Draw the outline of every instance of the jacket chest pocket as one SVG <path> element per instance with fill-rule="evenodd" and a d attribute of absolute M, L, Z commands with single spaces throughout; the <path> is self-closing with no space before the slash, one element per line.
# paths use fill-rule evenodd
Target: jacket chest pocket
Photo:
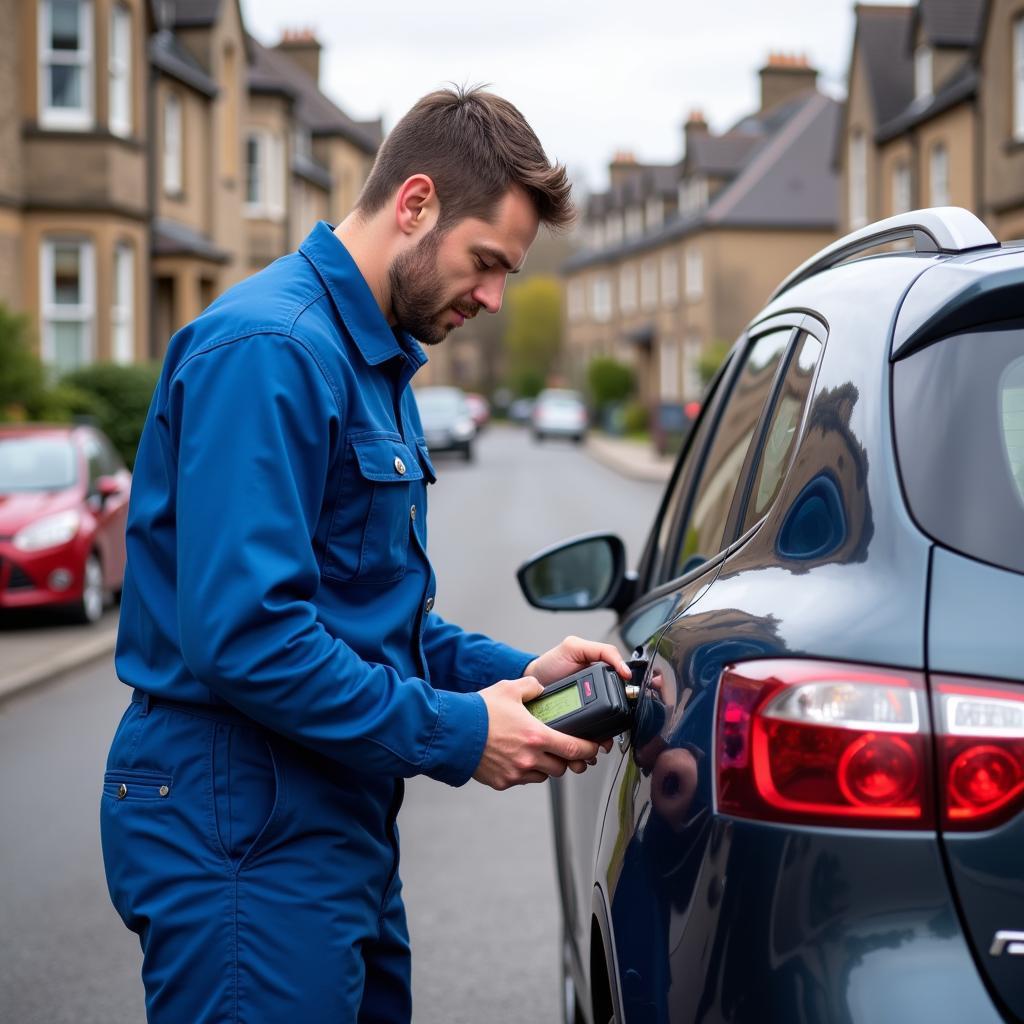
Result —
<path fill-rule="evenodd" d="M 323 572 L 325 576 L 337 580 L 370 583 L 387 583 L 401 578 L 406 571 L 411 522 L 412 482 L 422 480 L 423 474 L 418 457 L 408 446 L 394 437 L 351 438 L 343 469 L 343 478 L 332 521 Z"/>

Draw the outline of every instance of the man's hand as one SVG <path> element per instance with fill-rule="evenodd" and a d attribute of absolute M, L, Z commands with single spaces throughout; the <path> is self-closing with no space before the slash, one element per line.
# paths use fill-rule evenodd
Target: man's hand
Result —
<path fill-rule="evenodd" d="M 538 679 L 528 676 L 517 680 L 501 681 L 480 691 L 487 707 L 489 723 L 487 740 L 481 759 L 473 777 L 478 781 L 500 791 L 515 785 L 543 781 L 552 776 L 561 777 L 567 768 L 578 774 L 585 770 L 588 763 L 594 763 L 599 749 L 597 744 L 558 732 L 543 724 L 527 711 L 522 704 L 540 694 L 543 688 Z"/>
<path fill-rule="evenodd" d="M 544 686 L 570 675 L 596 662 L 604 662 L 616 671 L 624 681 L 629 681 L 631 673 L 623 657 L 613 645 L 584 640 L 575 636 L 568 636 L 558 645 L 535 659 L 527 667 L 525 675 L 534 677 Z"/>

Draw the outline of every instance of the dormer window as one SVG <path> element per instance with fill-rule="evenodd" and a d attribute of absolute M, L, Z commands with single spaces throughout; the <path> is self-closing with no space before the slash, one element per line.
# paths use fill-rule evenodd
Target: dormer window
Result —
<path fill-rule="evenodd" d="M 628 209 L 625 216 L 625 233 L 627 239 L 635 239 L 643 235 L 644 231 L 644 215 L 641 207 L 636 206 Z"/>
<path fill-rule="evenodd" d="M 645 216 L 646 226 L 648 230 L 653 230 L 661 226 L 664 220 L 664 202 L 661 197 L 657 196 L 647 198 Z"/>
<path fill-rule="evenodd" d="M 693 177 L 679 182 L 679 204 L 681 212 L 686 216 L 693 216 L 698 214 L 708 205 L 708 184 L 705 177 Z"/>
<path fill-rule="evenodd" d="M 930 98 L 933 93 L 933 51 L 928 45 L 921 45 L 915 50 L 914 57 L 915 100 L 924 100 Z"/>

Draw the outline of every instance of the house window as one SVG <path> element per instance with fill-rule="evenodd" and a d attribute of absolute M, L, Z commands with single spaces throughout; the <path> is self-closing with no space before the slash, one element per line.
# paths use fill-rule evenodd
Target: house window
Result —
<path fill-rule="evenodd" d="M 695 246 L 691 246 L 686 250 L 685 263 L 685 288 L 686 298 L 691 301 L 697 301 L 703 297 L 703 260 L 701 250 Z"/>
<path fill-rule="evenodd" d="M 661 339 L 659 346 L 660 358 L 660 369 L 659 378 L 660 395 L 663 400 L 675 400 L 679 398 L 680 392 L 679 340 L 673 336 L 668 336 Z"/>
<path fill-rule="evenodd" d="M 134 362 L 134 248 L 125 242 L 115 246 L 114 257 L 112 324 L 112 358 L 116 363 L 126 364 Z"/>
<path fill-rule="evenodd" d="M 623 220 L 621 214 L 610 214 L 606 220 L 605 239 L 605 244 L 610 247 L 621 244 L 623 237 Z"/>
<path fill-rule="evenodd" d="M 691 332 L 686 339 L 683 351 L 683 388 L 684 398 L 689 401 L 701 398 L 704 386 L 700 371 L 701 336 L 695 332 Z"/>
<path fill-rule="evenodd" d="M 183 141 L 182 108 L 180 99 L 177 94 L 172 92 L 166 96 L 163 108 L 163 185 L 166 195 L 177 196 L 183 192 Z"/>
<path fill-rule="evenodd" d="M 591 312 L 594 320 L 601 322 L 607 322 L 612 318 L 611 286 L 608 277 L 600 274 L 591 281 Z"/>
<path fill-rule="evenodd" d="M 583 281 L 576 280 L 569 283 L 567 300 L 568 306 L 568 317 L 571 322 L 577 322 L 583 319 L 585 315 L 585 299 Z"/>
<path fill-rule="evenodd" d="M 674 255 L 667 254 L 662 257 L 661 264 L 661 298 L 664 306 L 671 307 L 675 305 L 678 300 L 678 280 L 679 274 L 677 261 Z"/>
<path fill-rule="evenodd" d="M 932 146 L 930 154 L 930 205 L 934 207 L 950 205 L 949 186 L 948 151 L 944 143 L 937 143 Z"/>
<path fill-rule="evenodd" d="M 863 131 L 855 129 L 850 138 L 849 151 L 849 219 L 851 228 L 859 228 L 867 223 L 867 207 L 866 184 L 867 180 L 866 157 L 866 141 Z"/>
<path fill-rule="evenodd" d="M 1013 137 L 1018 141 L 1024 142 L 1024 17 L 1020 17 L 1014 22 L 1013 31 L 1013 59 L 1012 63 L 1013 83 Z"/>
<path fill-rule="evenodd" d="M 664 200 L 660 197 L 649 197 L 646 203 L 645 216 L 647 230 L 653 230 L 661 226 L 664 221 Z"/>
<path fill-rule="evenodd" d="M 269 132 L 261 131 L 248 134 L 246 148 L 246 211 L 249 216 L 277 220 L 283 218 L 285 205 L 284 150 L 281 138 Z"/>
<path fill-rule="evenodd" d="M 39 7 L 40 123 L 45 128 L 80 130 L 93 128 L 93 75 L 92 0 L 43 0 Z"/>
<path fill-rule="evenodd" d="M 652 258 L 644 261 L 641 267 L 640 294 L 641 306 L 647 312 L 657 307 L 658 296 L 657 264 Z"/>
<path fill-rule="evenodd" d="M 124 137 L 130 135 L 132 127 L 131 92 L 131 16 L 128 8 L 116 3 L 111 13 L 108 65 L 109 79 L 109 128 L 112 133 Z"/>
<path fill-rule="evenodd" d="M 621 267 L 619 286 L 620 309 L 623 314 L 633 314 L 637 308 L 637 273 L 635 264 L 628 264 Z"/>
<path fill-rule="evenodd" d="M 708 183 L 705 177 L 695 177 L 680 182 L 678 189 L 678 200 L 681 212 L 686 216 L 696 216 L 708 205 Z"/>
<path fill-rule="evenodd" d="M 929 99 L 933 92 L 933 70 L 932 51 L 930 47 L 923 45 L 914 50 L 914 70 L 915 100 L 921 100 Z"/>
<path fill-rule="evenodd" d="M 93 345 L 95 300 L 94 251 L 92 243 L 85 240 L 44 240 L 41 252 L 41 315 L 43 360 L 62 374 L 91 363 L 94 357 Z"/>
<path fill-rule="evenodd" d="M 643 235 L 644 229 L 644 213 L 642 208 L 638 207 L 631 207 L 626 211 L 625 218 L 625 234 L 627 239 L 634 239 Z"/>
<path fill-rule="evenodd" d="M 901 162 L 894 165 L 892 173 L 892 211 L 894 215 L 909 211 L 912 205 L 910 167 L 906 162 Z"/>
<path fill-rule="evenodd" d="M 293 152 L 295 156 L 312 160 L 313 156 L 312 133 L 309 127 L 298 123 L 294 128 L 293 133 Z"/>

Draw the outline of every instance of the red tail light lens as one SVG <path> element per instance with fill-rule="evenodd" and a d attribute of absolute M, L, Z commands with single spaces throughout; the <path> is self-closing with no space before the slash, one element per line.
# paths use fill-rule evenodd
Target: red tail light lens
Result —
<path fill-rule="evenodd" d="M 925 686 L 922 675 L 826 662 L 782 660 L 750 662 L 727 668 L 721 679 L 716 732 L 717 799 L 720 811 L 761 820 L 807 824 L 920 829 L 934 826 L 930 785 L 929 732 L 926 721 Z"/>
<path fill-rule="evenodd" d="M 965 831 L 992 828 L 1006 821 L 1024 806 L 1024 694 L 1019 686 L 972 682 L 954 678 L 934 676 L 932 682 L 935 695 L 943 826 L 947 829 Z"/>

